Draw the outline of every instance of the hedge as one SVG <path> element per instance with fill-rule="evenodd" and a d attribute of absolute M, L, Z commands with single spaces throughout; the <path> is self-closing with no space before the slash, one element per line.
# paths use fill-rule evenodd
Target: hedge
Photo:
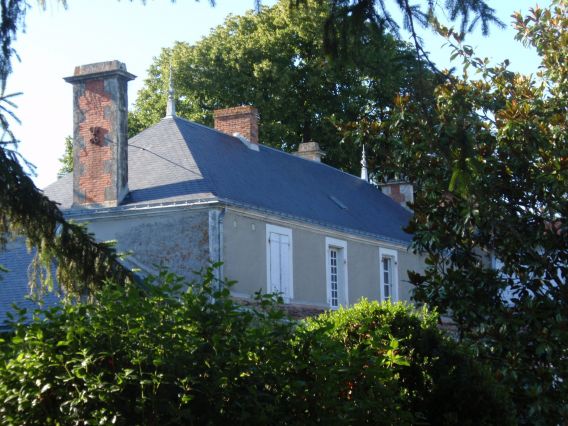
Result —
<path fill-rule="evenodd" d="M 490 373 L 462 348 L 438 331 L 436 314 L 403 304 L 381 304 L 363 301 L 349 309 L 342 309 L 302 321 L 293 321 L 285 316 L 275 295 L 257 295 L 258 305 L 245 308 L 230 298 L 230 282 L 217 282 L 210 267 L 197 280 L 190 283 L 165 271 L 147 280 L 147 290 L 107 283 L 93 304 L 71 303 L 30 313 L 20 310 L 12 323 L 12 331 L 0 338 L 0 423 L 5 425 L 88 424 L 249 424 L 437 424 L 513 424 L 511 406 L 505 391 L 497 386 Z"/>

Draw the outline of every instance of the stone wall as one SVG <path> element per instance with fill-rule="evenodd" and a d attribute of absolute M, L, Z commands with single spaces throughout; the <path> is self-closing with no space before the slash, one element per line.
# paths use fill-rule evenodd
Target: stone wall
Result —
<path fill-rule="evenodd" d="M 125 261 L 153 273 L 161 266 L 165 267 L 170 271 L 183 276 L 190 280 L 196 278 L 194 271 L 198 271 L 208 265 L 210 255 L 209 250 L 209 215 L 207 209 L 187 210 L 151 215 L 147 214 L 138 216 L 128 215 L 99 220 L 92 220 L 89 224 L 89 230 L 95 234 L 99 240 L 117 240 L 117 251 L 131 253 Z"/>

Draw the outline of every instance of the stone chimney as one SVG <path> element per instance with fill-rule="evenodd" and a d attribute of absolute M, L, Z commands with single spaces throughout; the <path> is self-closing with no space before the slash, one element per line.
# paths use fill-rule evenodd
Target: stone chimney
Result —
<path fill-rule="evenodd" d="M 137 77 L 127 72 L 125 64 L 115 60 L 76 67 L 72 76 L 63 79 L 73 85 L 74 132 L 73 139 L 74 174 L 73 179 L 73 205 L 77 207 L 113 207 L 118 206 L 128 192 L 127 123 L 127 82 Z"/>
<path fill-rule="evenodd" d="M 300 143 L 298 147 L 298 151 L 294 152 L 294 155 L 298 156 L 302 158 L 318 162 L 321 162 L 321 159 L 325 154 L 320 148 L 318 143 L 314 141 L 304 142 Z"/>
<path fill-rule="evenodd" d="M 414 192 L 412 184 L 402 180 L 392 180 L 385 183 L 380 183 L 379 186 L 384 194 L 387 195 L 406 209 L 411 210 L 407 203 L 412 203 L 414 200 L 413 192 Z"/>
<path fill-rule="evenodd" d="M 214 111 L 214 128 L 222 132 L 235 137 L 237 133 L 251 143 L 258 145 L 258 120 L 259 118 L 257 109 L 251 106 L 241 106 L 237 107 L 229 108 Z"/>

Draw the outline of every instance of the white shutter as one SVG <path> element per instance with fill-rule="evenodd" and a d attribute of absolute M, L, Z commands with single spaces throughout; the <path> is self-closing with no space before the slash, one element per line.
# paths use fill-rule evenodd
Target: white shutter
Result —
<path fill-rule="evenodd" d="M 267 291 L 270 293 L 280 293 L 286 303 L 293 299 L 293 237 L 292 230 L 274 225 L 266 224 L 266 253 L 267 265 L 266 269 L 267 273 Z"/>
<path fill-rule="evenodd" d="M 280 235 L 280 283 L 281 287 L 280 288 L 283 294 L 283 297 L 290 297 L 291 292 L 290 291 L 290 240 L 287 235 Z"/>
<path fill-rule="evenodd" d="M 270 233 L 269 239 L 270 265 L 270 292 L 278 292 L 282 291 L 281 286 L 280 271 L 281 267 L 280 242 L 280 234 L 274 233 Z"/>

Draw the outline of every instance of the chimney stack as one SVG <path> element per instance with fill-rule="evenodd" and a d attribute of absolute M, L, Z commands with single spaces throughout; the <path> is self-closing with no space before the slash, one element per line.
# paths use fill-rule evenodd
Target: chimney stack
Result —
<path fill-rule="evenodd" d="M 325 154 L 320 148 L 319 144 L 313 140 L 309 142 L 304 142 L 300 143 L 298 147 L 298 151 L 294 152 L 294 155 L 298 156 L 305 159 L 317 162 L 321 162 L 321 159 Z"/>
<path fill-rule="evenodd" d="M 233 136 L 237 133 L 253 144 L 258 145 L 258 113 L 257 109 L 251 106 L 240 106 L 238 107 L 229 108 L 214 111 L 214 125 L 215 129 L 227 134 Z"/>
<path fill-rule="evenodd" d="M 379 186 L 384 194 L 389 196 L 395 201 L 408 210 L 411 210 L 407 203 L 414 203 L 414 190 L 412 184 L 403 180 L 395 179 L 396 180 L 391 180 L 384 183 L 380 183 Z"/>
<path fill-rule="evenodd" d="M 84 207 L 116 207 L 128 193 L 128 158 L 127 113 L 128 115 L 127 82 L 137 77 L 127 72 L 125 64 L 115 60 L 75 67 L 74 75 L 63 79 L 73 85 L 73 108 L 74 124 L 73 147 L 74 168 L 73 185 L 73 205 Z"/>

